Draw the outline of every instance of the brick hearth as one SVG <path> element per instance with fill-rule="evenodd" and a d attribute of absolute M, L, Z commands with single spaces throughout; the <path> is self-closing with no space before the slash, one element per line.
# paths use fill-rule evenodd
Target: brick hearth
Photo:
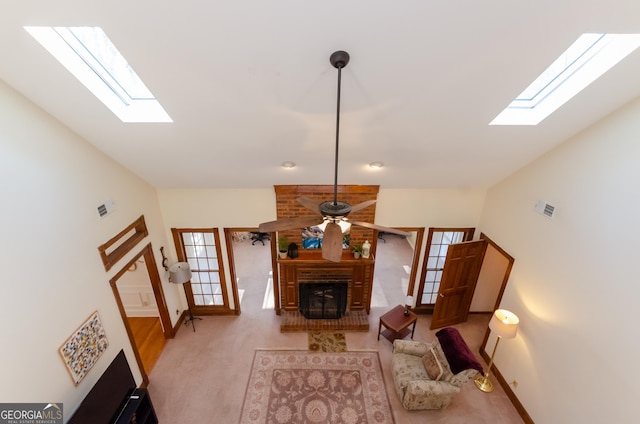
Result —
<path fill-rule="evenodd" d="M 339 319 L 306 319 L 300 312 L 294 311 L 283 311 L 281 315 L 281 332 L 294 332 L 301 331 L 324 330 L 364 331 L 369 331 L 369 326 L 368 315 L 366 311 L 362 310 L 347 311 L 345 315 Z"/>

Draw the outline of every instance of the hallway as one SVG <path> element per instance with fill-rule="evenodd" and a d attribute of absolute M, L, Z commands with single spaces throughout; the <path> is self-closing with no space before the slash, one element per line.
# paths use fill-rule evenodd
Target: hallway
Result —
<path fill-rule="evenodd" d="M 156 362 L 160 356 L 166 344 L 159 317 L 128 317 L 127 319 L 130 326 L 146 373 L 150 374 Z"/>

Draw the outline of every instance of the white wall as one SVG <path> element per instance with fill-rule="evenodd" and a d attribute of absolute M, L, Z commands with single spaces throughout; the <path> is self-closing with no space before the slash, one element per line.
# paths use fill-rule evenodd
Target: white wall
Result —
<path fill-rule="evenodd" d="M 516 259 L 501 306 L 520 316 L 520 329 L 515 339 L 501 341 L 495 362 L 507 381 L 517 380 L 519 384 L 514 391 L 536 423 L 590 422 L 637 422 L 636 407 L 640 370 L 636 365 L 640 352 L 635 310 L 638 302 L 637 241 L 640 235 L 637 223 L 640 213 L 640 100 L 637 100 L 549 153 L 491 189 L 488 194 L 480 228 Z M 534 205 L 539 198 L 556 206 L 556 217 L 549 219 L 535 212 Z M 490 352 L 496 339 L 491 337 L 486 349 Z"/>
<path fill-rule="evenodd" d="M 484 205 L 486 190 L 464 190 L 460 189 L 438 190 L 394 189 L 385 189 L 381 188 L 378 197 L 378 201 L 376 205 L 376 224 L 388 226 L 405 227 L 478 227 L 479 219 Z"/>
<path fill-rule="evenodd" d="M 117 283 L 118 292 L 124 308 L 126 312 L 126 317 L 159 317 L 159 311 L 146 265 L 143 258 L 140 258 L 123 274 L 118 278 Z"/>
<path fill-rule="evenodd" d="M 262 222 L 276 219 L 275 191 L 270 189 L 227 189 L 195 190 L 158 190 L 158 196 L 165 222 L 168 227 L 224 227 L 257 225 Z M 450 190 L 380 189 L 376 206 L 376 224 L 399 227 L 460 226 L 476 227 L 479 221 L 486 194 L 486 190 Z"/>
<path fill-rule="evenodd" d="M 488 242 L 486 250 L 470 307 L 470 312 L 492 312 L 498 297 L 507 268 L 510 260 Z"/>
<path fill-rule="evenodd" d="M 0 298 L 0 313 L 3 329 L 0 333 L 0 401 L 5 402 L 63 402 L 66 418 L 75 409 L 120 349 L 124 349 L 138 384 L 142 381 L 108 280 L 136 253 L 151 241 L 157 260 L 159 246 L 167 244 L 155 189 L 117 164 L 0 81 L 0 195 L 2 199 L 2 215 L 0 221 L 0 259 L 2 266 L 2 294 Z M 80 384 L 75 387 L 58 353 L 59 347 L 95 310 L 99 311 L 109 343 L 108 349 Z M 145 215 L 150 234 L 141 244 L 110 271 L 105 273 L 97 248 L 140 216 Z M 175 291 L 160 268 L 169 311 L 179 305 Z M 95 207 L 111 198 L 118 209 L 112 214 L 100 220 Z"/>

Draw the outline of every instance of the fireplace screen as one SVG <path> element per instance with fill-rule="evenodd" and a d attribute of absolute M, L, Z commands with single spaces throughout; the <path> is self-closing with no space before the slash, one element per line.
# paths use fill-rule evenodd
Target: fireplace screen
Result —
<path fill-rule="evenodd" d="M 348 282 L 324 282 L 322 283 L 305 283 L 299 284 L 299 304 L 300 312 L 308 319 L 338 319 L 343 316 L 346 310 Z"/>

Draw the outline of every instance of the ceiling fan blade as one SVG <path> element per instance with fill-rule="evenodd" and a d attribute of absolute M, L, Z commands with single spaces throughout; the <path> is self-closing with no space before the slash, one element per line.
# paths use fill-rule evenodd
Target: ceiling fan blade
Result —
<path fill-rule="evenodd" d="M 266 222 L 259 224 L 259 231 L 264 233 L 279 231 L 298 229 L 321 224 L 324 219 L 320 216 L 303 216 L 301 217 L 289 218 Z"/>
<path fill-rule="evenodd" d="M 296 202 L 297 201 L 305 207 L 310 210 L 317 214 L 321 215 L 320 208 L 319 209 L 320 202 L 317 201 L 313 199 L 306 197 L 300 197 L 296 198 Z"/>
<path fill-rule="evenodd" d="M 322 244 L 322 257 L 327 260 L 334 262 L 340 262 L 342 255 L 342 250 L 343 238 L 340 226 L 335 223 L 331 222 L 327 224 L 325 229 Z"/>
<path fill-rule="evenodd" d="M 376 230 L 384 232 L 398 235 L 408 237 L 412 235 L 410 233 L 392 228 L 379 225 L 368 223 L 367 222 L 353 221 L 350 220 L 349 222 L 354 225 L 356 225 Z"/>
<path fill-rule="evenodd" d="M 358 204 L 354 206 L 352 206 L 351 211 L 351 213 L 356 212 L 360 210 L 364 209 L 374 204 L 378 200 L 370 200 Z"/>

